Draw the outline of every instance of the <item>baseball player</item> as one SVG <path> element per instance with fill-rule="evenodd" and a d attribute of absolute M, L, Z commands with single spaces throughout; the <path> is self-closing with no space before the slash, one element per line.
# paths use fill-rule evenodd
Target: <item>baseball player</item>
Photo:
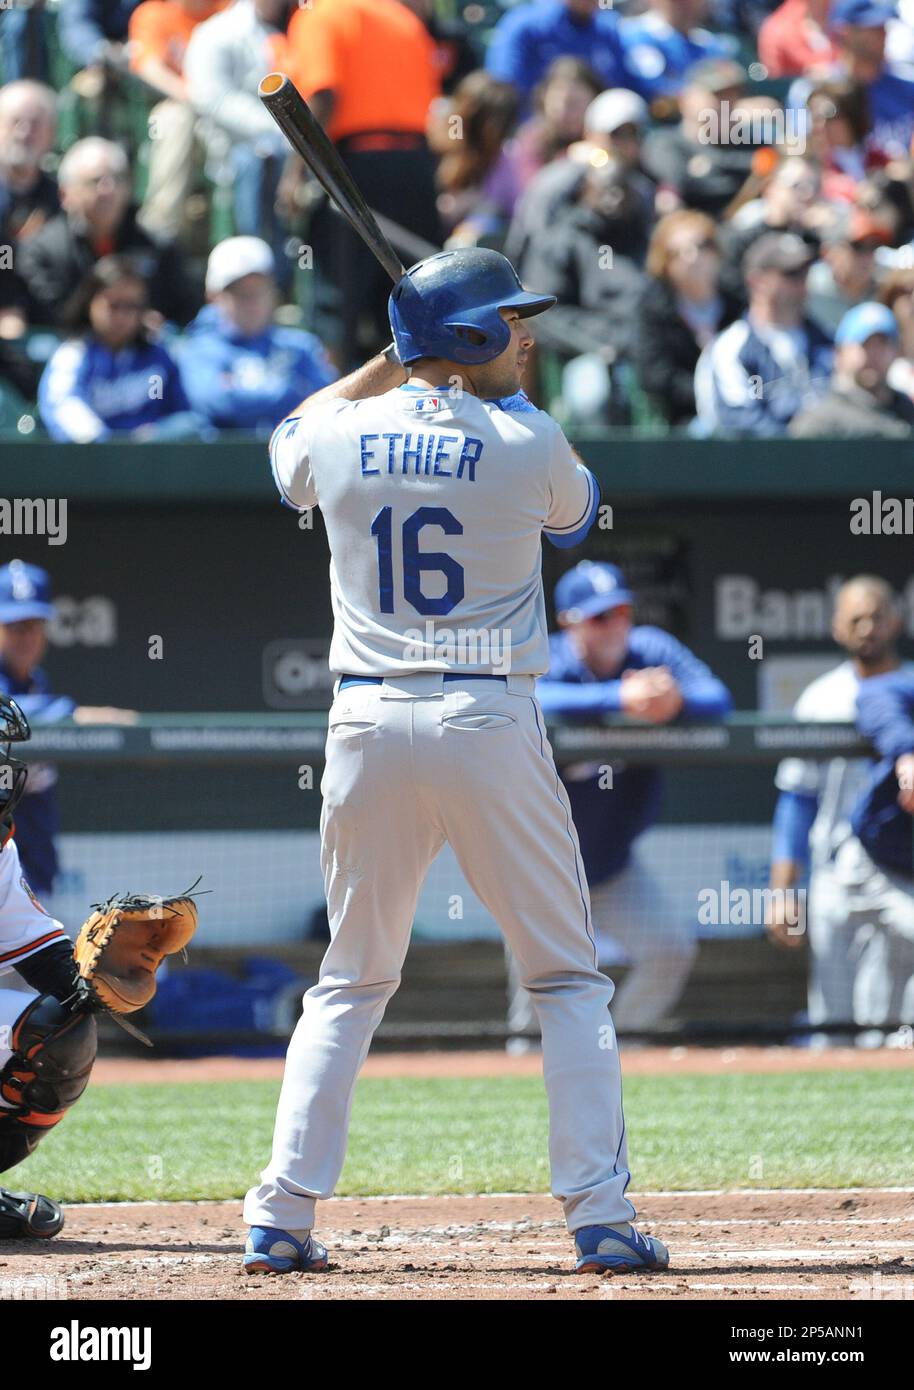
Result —
<path fill-rule="evenodd" d="M 601 965 L 628 964 L 629 972 L 613 1001 L 612 1014 L 619 1032 L 650 1031 L 676 1001 L 688 975 L 696 949 L 687 921 L 666 898 L 657 870 L 638 855 L 636 840 L 658 820 L 662 797 L 662 775 L 657 767 L 616 765 L 610 786 L 600 764 L 582 763 L 565 766 L 562 773 L 580 838 L 583 859 L 592 893 L 592 910 Z M 570 719 L 622 714 L 662 725 L 682 716 L 691 719 L 720 719 L 732 709 L 732 696 L 720 680 L 676 638 L 658 627 L 632 624 L 633 597 L 618 566 L 585 560 L 559 578 L 554 594 L 559 631 L 550 640 L 550 668 L 536 689 L 544 713 Z M 509 1027 L 513 1034 L 527 1034 L 536 1026 L 528 994 L 522 989 L 515 963 L 509 958 Z"/>
<path fill-rule="evenodd" d="M 870 771 L 867 759 L 834 758 L 826 762 L 789 758 L 780 762 L 775 779 L 780 795 L 775 809 L 770 887 L 782 891 L 769 910 L 767 926 L 775 942 L 786 947 L 799 946 L 808 935 L 810 954 L 808 994 L 808 1013 L 813 1026 L 855 1023 L 871 1025 L 902 1018 L 904 990 L 914 968 L 914 952 L 896 923 L 908 919 L 914 904 L 914 884 L 901 884 L 889 899 L 874 880 L 872 863 L 851 825 L 851 813 Z M 875 679 L 892 672 L 914 673 L 912 665 L 902 666 L 896 647 L 901 625 L 890 586 L 879 577 L 860 575 L 846 582 L 837 593 L 831 632 L 849 658 L 813 681 L 800 695 L 793 712 L 797 720 L 854 722 L 859 701 Z M 787 911 L 787 892 L 799 883 L 809 865 L 807 932 L 797 931 L 796 913 Z M 833 1032 L 816 1035 L 816 1041 L 833 1044 L 842 1038 Z"/>
<path fill-rule="evenodd" d="M 388 305 L 395 343 L 354 373 L 309 399 L 277 427 L 271 442 L 272 468 L 283 499 L 299 512 L 320 504 L 328 536 L 334 631 L 329 662 L 337 680 L 329 717 L 320 843 L 332 939 L 289 1046 L 270 1162 L 246 1198 L 246 1269 L 276 1272 L 325 1269 L 328 1252 L 312 1233 L 316 1200 L 332 1195 L 343 1163 L 354 1083 L 388 1000 L 397 988 L 420 888 L 435 854 L 449 842 L 469 882 L 504 930 L 540 1018 L 549 1109 L 552 1188 L 575 1240 L 578 1270 L 657 1270 L 669 1264 L 665 1245 L 633 1227 L 619 1063 L 608 1006 L 613 984 L 598 970 L 587 884 L 569 804 L 555 769 L 533 683 L 549 664 L 540 538 L 564 547 L 581 542 L 597 514 L 599 488 L 554 421 L 520 393 L 521 374 L 534 341 L 526 321 L 556 301 L 524 291 L 509 261 L 494 251 L 475 248 L 439 253 L 413 266 L 395 286 Z"/>
<path fill-rule="evenodd" d="M 24 763 L 10 754 L 11 745 L 30 738 L 29 722 L 15 701 L 0 694 L 0 1174 L 22 1162 L 86 1089 L 96 1054 L 97 1036 L 95 1013 L 104 1007 L 120 1015 L 144 1006 L 155 992 L 155 971 L 163 956 L 183 948 L 196 927 L 196 910 L 190 898 L 126 898 L 103 904 L 85 923 L 74 946 L 61 925 L 41 905 L 23 874 L 15 839 L 13 817 L 25 792 L 28 773 Z M 40 1194 L 0 1189 L 0 1239 L 55 1236 L 64 1223 L 60 1204 Z"/>

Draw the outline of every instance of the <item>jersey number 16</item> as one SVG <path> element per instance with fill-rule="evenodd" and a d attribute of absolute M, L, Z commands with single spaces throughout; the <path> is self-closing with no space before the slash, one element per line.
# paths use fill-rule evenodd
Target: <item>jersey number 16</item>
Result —
<path fill-rule="evenodd" d="M 463 526 L 447 508 L 422 506 L 406 518 L 402 525 L 403 595 L 420 615 L 441 615 L 449 613 L 465 596 L 464 569 L 450 554 L 442 552 L 424 552 L 419 549 L 419 534 L 425 526 L 437 526 L 447 535 L 463 535 Z M 395 608 L 392 535 L 393 531 L 392 506 L 386 506 L 379 511 L 370 528 L 377 541 L 379 577 L 379 605 L 381 613 L 393 613 Z M 447 588 L 441 596 L 430 598 L 422 592 L 422 574 L 427 571 L 444 573 Z"/>

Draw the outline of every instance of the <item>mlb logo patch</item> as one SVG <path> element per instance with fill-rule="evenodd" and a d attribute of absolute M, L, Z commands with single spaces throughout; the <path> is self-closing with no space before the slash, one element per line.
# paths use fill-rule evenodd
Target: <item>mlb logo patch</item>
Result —
<path fill-rule="evenodd" d="M 442 409 L 445 403 L 442 397 L 436 396 L 425 396 L 417 399 L 414 405 L 415 413 L 423 415 L 432 414 Z"/>

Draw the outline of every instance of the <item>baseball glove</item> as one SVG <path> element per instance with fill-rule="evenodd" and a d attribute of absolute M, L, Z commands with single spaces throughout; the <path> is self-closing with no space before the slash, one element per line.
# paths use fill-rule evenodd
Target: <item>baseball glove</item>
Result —
<path fill-rule="evenodd" d="M 76 940 L 74 954 L 80 976 L 84 979 L 94 1002 L 116 1014 L 129 1014 L 145 1006 L 156 993 L 156 971 L 165 957 L 183 950 L 196 930 L 198 916 L 191 888 L 184 896 L 170 898 L 136 895 L 115 896 L 103 903 L 93 905 L 93 912 L 82 927 Z"/>

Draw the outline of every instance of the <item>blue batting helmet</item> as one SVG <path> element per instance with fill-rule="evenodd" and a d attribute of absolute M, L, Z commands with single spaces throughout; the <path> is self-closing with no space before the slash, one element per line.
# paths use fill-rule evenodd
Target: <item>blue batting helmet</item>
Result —
<path fill-rule="evenodd" d="M 389 317 L 400 360 L 406 365 L 422 357 L 438 357 L 469 365 L 486 363 L 504 352 L 510 342 L 511 331 L 498 312 L 500 308 L 513 308 L 524 318 L 542 312 L 556 303 L 556 297 L 526 292 L 508 258 L 491 249 L 465 248 L 437 253 L 413 265 L 394 287 L 389 300 Z"/>

